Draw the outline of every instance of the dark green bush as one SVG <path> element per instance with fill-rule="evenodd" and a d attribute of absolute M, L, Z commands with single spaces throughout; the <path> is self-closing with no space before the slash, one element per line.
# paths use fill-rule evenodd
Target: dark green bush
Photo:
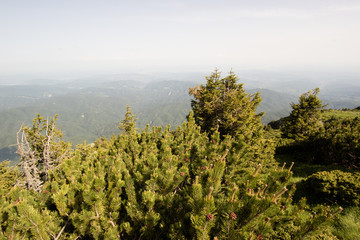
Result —
<path fill-rule="evenodd" d="M 338 170 L 328 172 L 328 171 L 319 172 L 312 175 L 306 180 L 306 184 L 309 189 L 308 189 L 311 193 L 313 198 L 317 198 L 319 202 L 327 202 L 334 203 L 338 204 L 342 206 L 357 205 L 360 203 L 360 173 L 357 172 L 353 173 L 345 172 Z"/>
<path fill-rule="evenodd" d="M 360 118 L 355 118 L 353 119 L 332 119 L 328 121 L 324 124 L 324 130 L 318 134 L 313 139 L 310 143 L 313 147 L 314 157 L 317 162 L 328 163 L 334 163 L 349 167 L 360 167 Z"/>
<path fill-rule="evenodd" d="M 18 177 L 18 173 L 17 169 L 9 166 L 11 162 L 7 161 L 2 161 L 4 162 L 0 162 L 0 190 L 8 191 L 10 189 L 14 186 L 16 182 Z"/>
<path fill-rule="evenodd" d="M 276 153 L 283 154 L 291 153 L 295 157 L 294 160 L 322 164 L 333 164 L 342 166 L 348 168 L 360 168 L 360 118 L 357 117 L 352 119 L 337 119 L 333 118 L 323 123 L 323 128 L 319 131 L 315 133 L 305 141 L 295 141 L 291 142 L 290 139 L 285 138 L 278 141 Z"/>

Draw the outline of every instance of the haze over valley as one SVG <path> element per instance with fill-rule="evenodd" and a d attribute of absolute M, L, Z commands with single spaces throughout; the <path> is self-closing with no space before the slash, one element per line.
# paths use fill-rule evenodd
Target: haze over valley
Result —
<path fill-rule="evenodd" d="M 130 106 L 137 118 L 137 126 L 141 129 L 147 125 L 154 126 L 165 126 L 169 124 L 174 128 L 184 122 L 190 109 L 191 98 L 188 93 L 188 89 L 205 82 L 206 73 L 158 73 L 156 74 L 125 74 L 94 76 L 80 79 L 63 80 L 53 79 L 30 79 L 19 81 L 6 82 L 3 78 L 0 88 L 0 127 L 1 131 L 0 142 L 0 159 L 14 158 L 16 134 L 23 123 L 30 125 L 33 118 L 39 113 L 46 118 L 59 114 L 58 124 L 64 132 L 64 138 L 70 141 L 75 145 L 84 141 L 91 142 L 102 136 L 109 137 L 113 134 L 118 134 L 117 126 L 126 113 L 126 105 Z M 360 86 L 354 80 L 356 76 L 344 78 L 338 76 L 331 79 L 324 75 L 321 82 L 321 77 L 315 75 L 310 77 L 293 73 L 276 73 L 272 72 L 252 71 L 239 76 L 239 82 L 244 84 L 246 91 L 250 94 L 261 92 L 262 102 L 257 112 L 266 112 L 262 119 L 263 125 L 288 115 L 291 109 L 290 104 L 297 101 L 298 96 L 302 93 L 320 86 L 321 90 L 320 98 L 330 107 L 338 109 L 347 108 L 352 109 L 360 105 Z"/>

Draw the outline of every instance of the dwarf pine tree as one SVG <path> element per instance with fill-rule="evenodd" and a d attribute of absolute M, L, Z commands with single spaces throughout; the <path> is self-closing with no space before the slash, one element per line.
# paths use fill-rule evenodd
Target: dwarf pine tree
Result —
<path fill-rule="evenodd" d="M 189 93 L 195 98 L 191 102 L 191 107 L 194 114 L 195 121 L 201 128 L 201 130 L 211 134 L 216 130 L 220 132 L 221 136 L 227 135 L 245 137 L 243 138 L 249 139 L 256 138 L 262 131 L 261 117 L 263 113 L 257 114 L 256 109 L 261 101 L 260 93 L 252 94 L 254 95 L 247 94 L 243 88 L 243 84 L 238 84 L 238 78 L 232 71 L 225 78 L 221 78 L 221 74 L 217 69 L 208 77 L 206 77 L 206 85 L 201 85 L 190 89 Z"/>
<path fill-rule="evenodd" d="M 312 160 L 315 162 L 330 164 L 334 163 L 350 169 L 360 168 L 360 144 L 359 140 L 360 136 L 360 118 L 356 117 L 351 119 L 337 119 L 333 117 L 323 123 L 323 127 L 321 131 L 309 141 L 307 142 L 308 150 L 311 146 L 310 150 L 312 155 Z"/>
<path fill-rule="evenodd" d="M 274 143 L 270 140 L 264 138 L 264 132 L 261 120 L 263 113 L 257 113 L 257 108 L 261 101 L 260 92 L 252 95 L 247 94 L 243 88 L 243 84 L 238 84 L 238 77 L 231 71 L 228 76 L 221 78 L 220 72 L 216 70 L 207 79 L 206 85 L 201 85 L 194 88 L 190 88 L 189 94 L 195 98 L 191 101 L 191 105 L 195 122 L 201 127 L 201 131 L 210 135 L 214 133 L 220 134 L 220 139 L 214 141 L 222 141 L 236 149 L 232 155 L 228 156 L 232 164 L 227 167 L 231 177 L 239 178 L 237 171 L 239 166 L 245 163 L 251 165 L 256 168 L 260 162 L 264 168 L 275 163 L 274 158 Z M 247 156 L 244 159 L 243 151 L 238 151 L 246 146 L 246 152 Z"/>
<path fill-rule="evenodd" d="M 303 140 L 308 140 L 314 133 L 319 132 L 322 127 L 322 124 L 320 120 L 321 110 L 324 106 L 321 100 L 317 96 L 321 89 L 317 88 L 312 91 L 310 91 L 301 95 L 299 98 L 299 103 L 295 104 L 292 104 L 292 111 L 288 117 L 283 120 L 285 120 L 284 125 L 281 129 L 284 137 L 292 138 L 293 139 L 302 141 Z"/>
<path fill-rule="evenodd" d="M 108 140 L 101 138 L 92 145 L 78 145 L 73 155 L 63 160 L 58 168 L 53 169 L 41 193 L 32 192 L 18 189 L 7 194 L 7 198 L 1 198 L 2 204 L 5 208 L 0 207 L 3 236 L 9 238 L 13 236 L 42 239 L 71 239 L 75 238 L 90 239 L 217 239 L 299 239 L 312 233 L 321 222 L 331 217 L 329 211 L 318 214 L 304 213 L 302 206 L 291 205 L 292 188 L 287 185 L 291 174 L 291 168 L 279 168 L 254 157 L 252 145 L 245 140 L 236 139 L 228 135 L 222 141 L 219 131 L 215 130 L 210 137 L 196 125 L 192 112 L 188 121 L 174 131 L 170 131 L 170 126 L 163 129 L 158 127 L 146 128 L 140 132 L 136 131 L 125 132 Z M 21 217 L 19 213 L 26 214 L 27 218 Z"/>
<path fill-rule="evenodd" d="M 127 105 L 126 110 L 125 117 L 120 123 L 118 127 L 119 129 L 124 131 L 125 133 L 129 134 L 134 131 L 136 130 L 136 121 L 135 114 L 134 116 L 129 105 Z"/>
<path fill-rule="evenodd" d="M 139 131 L 133 128 L 109 139 L 101 138 L 89 145 L 78 145 L 72 155 L 66 155 L 56 168 L 51 170 L 41 192 L 16 187 L 5 193 L 0 188 L 0 239 L 303 239 L 317 233 L 318 227 L 338 212 L 322 208 L 317 213 L 307 211 L 303 205 L 293 205 L 291 199 L 294 189 L 287 183 L 292 174 L 291 169 L 293 165 L 278 167 L 269 151 L 265 145 L 255 144 L 247 138 L 221 134 L 217 128 L 210 134 L 203 132 L 195 122 L 194 114 L 190 112 L 187 122 L 172 132 L 170 126 L 149 128 Z M 128 126 L 135 126 L 135 121 L 125 116 Z M 261 143 L 261 137 L 256 141 Z"/>
<path fill-rule="evenodd" d="M 17 180 L 19 174 L 18 169 L 11 167 L 9 167 L 10 163 L 9 161 L 2 161 L 4 162 L 0 162 L 0 189 L 7 191 L 11 189 L 15 184 Z"/>

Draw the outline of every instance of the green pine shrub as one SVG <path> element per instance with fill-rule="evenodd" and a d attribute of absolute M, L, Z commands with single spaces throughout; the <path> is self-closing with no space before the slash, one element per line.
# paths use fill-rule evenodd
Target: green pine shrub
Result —
<path fill-rule="evenodd" d="M 331 171 L 324 171 L 316 173 L 312 175 L 306 179 L 306 185 L 313 196 L 312 198 L 316 199 L 321 202 L 325 202 L 329 203 L 336 204 L 343 206 L 358 205 L 360 202 L 360 173 L 358 172 L 351 173 L 338 170 Z"/>
<path fill-rule="evenodd" d="M 292 104 L 292 110 L 289 116 L 283 119 L 283 124 L 281 125 L 281 129 L 284 137 L 290 138 L 299 141 L 306 141 L 322 129 L 322 124 L 320 120 L 321 110 L 324 106 L 318 96 L 321 89 L 317 88 L 312 91 L 310 91 L 301 95 L 299 98 L 299 103 Z"/>
<path fill-rule="evenodd" d="M 0 189 L 3 190 L 7 191 L 11 189 L 15 184 L 18 179 L 19 175 L 19 172 L 17 168 L 12 167 L 8 166 L 10 165 L 10 161 L 2 161 L 4 162 L 0 162 Z"/>
<path fill-rule="evenodd" d="M 45 191 L 51 193 L 48 204 L 55 207 L 65 222 L 70 221 L 76 235 L 97 239 L 123 237 L 127 239 L 141 238 L 152 239 L 179 239 L 221 237 L 221 239 L 239 239 L 247 234 L 267 235 L 265 230 L 257 229 L 258 222 L 264 221 L 262 215 L 266 213 L 270 216 L 278 214 L 280 206 L 290 204 L 281 194 L 288 196 L 283 189 L 292 173 L 286 169 L 275 169 L 275 161 L 262 158 L 259 152 L 257 158 L 252 160 L 254 153 L 252 146 L 244 142 L 236 142 L 229 136 L 221 142 L 219 132 L 216 132 L 210 137 L 203 133 L 190 117 L 190 121 L 171 133 L 170 127 L 164 128 L 145 129 L 140 134 L 135 131 L 127 132 L 110 140 L 100 139 L 92 146 L 78 146 L 74 157 L 63 162 L 60 169 L 53 172 L 50 182 L 45 186 Z"/>
<path fill-rule="evenodd" d="M 352 119 L 335 119 L 333 118 L 324 123 L 324 130 L 318 133 L 309 143 L 312 147 L 314 153 L 314 157 L 317 162 L 341 164 L 350 168 L 356 168 L 360 167 L 360 118 L 357 117 Z"/>
<path fill-rule="evenodd" d="M 0 188 L 0 239 L 55 239 L 62 232 L 61 228 L 65 225 L 57 212 L 47 206 L 46 202 L 48 198 L 47 193 L 40 193 L 15 186 L 9 191 L 4 191 Z"/>
<path fill-rule="evenodd" d="M 210 76 L 206 77 L 206 85 L 201 84 L 201 85 L 194 88 L 190 88 L 189 94 L 193 96 L 191 103 L 191 108 L 194 114 L 196 124 L 200 126 L 202 131 L 212 134 L 215 131 L 219 131 L 221 136 L 227 135 L 236 136 L 241 136 L 247 139 L 252 139 L 261 138 L 263 134 L 263 126 L 261 122 L 261 118 L 264 113 L 257 113 L 256 110 L 261 102 L 260 92 L 253 94 L 248 94 L 244 89 L 242 84 L 238 83 L 238 77 L 231 71 L 228 76 L 221 78 L 221 73 L 216 69 Z"/>
<path fill-rule="evenodd" d="M 273 239 L 299 239 L 314 234 L 323 223 L 332 217 L 332 212 L 324 209 L 316 214 L 307 210 L 305 205 L 293 205 L 291 198 L 295 189 L 288 186 L 288 181 L 292 174 L 290 169 L 284 166 L 278 167 L 270 153 L 255 147 L 249 142 L 226 136 L 222 141 L 217 130 L 210 136 L 201 132 L 191 114 L 188 121 L 174 131 L 170 131 L 170 126 L 163 129 L 158 127 L 147 128 L 138 133 L 134 127 L 118 136 L 114 136 L 110 139 L 100 138 L 95 143 L 78 145 L 72 154 L 63 159 L 61 163 L 49 173 L 49 180 L 45 182 L 40 192 L 16 186 L 7 192 L 1 191 L 0 204 L 1 238 L 8 239 L 181 239 Z"/>

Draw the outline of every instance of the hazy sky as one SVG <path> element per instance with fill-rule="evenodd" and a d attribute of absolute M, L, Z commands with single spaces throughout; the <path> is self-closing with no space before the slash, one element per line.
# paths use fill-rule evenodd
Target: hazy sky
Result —
<path fill-rule="evenodd" d="M 217 67 L 226 71 L 230 69 L 296 69 L 312 69 L 350 71 L 360 72 L 360 0 L 351 0 L 207 0 L 79 0 L 0 0 L 0 74 L 5 75 L 20 74 L 105 73 L 172 71 L 208 71 Z"/>

